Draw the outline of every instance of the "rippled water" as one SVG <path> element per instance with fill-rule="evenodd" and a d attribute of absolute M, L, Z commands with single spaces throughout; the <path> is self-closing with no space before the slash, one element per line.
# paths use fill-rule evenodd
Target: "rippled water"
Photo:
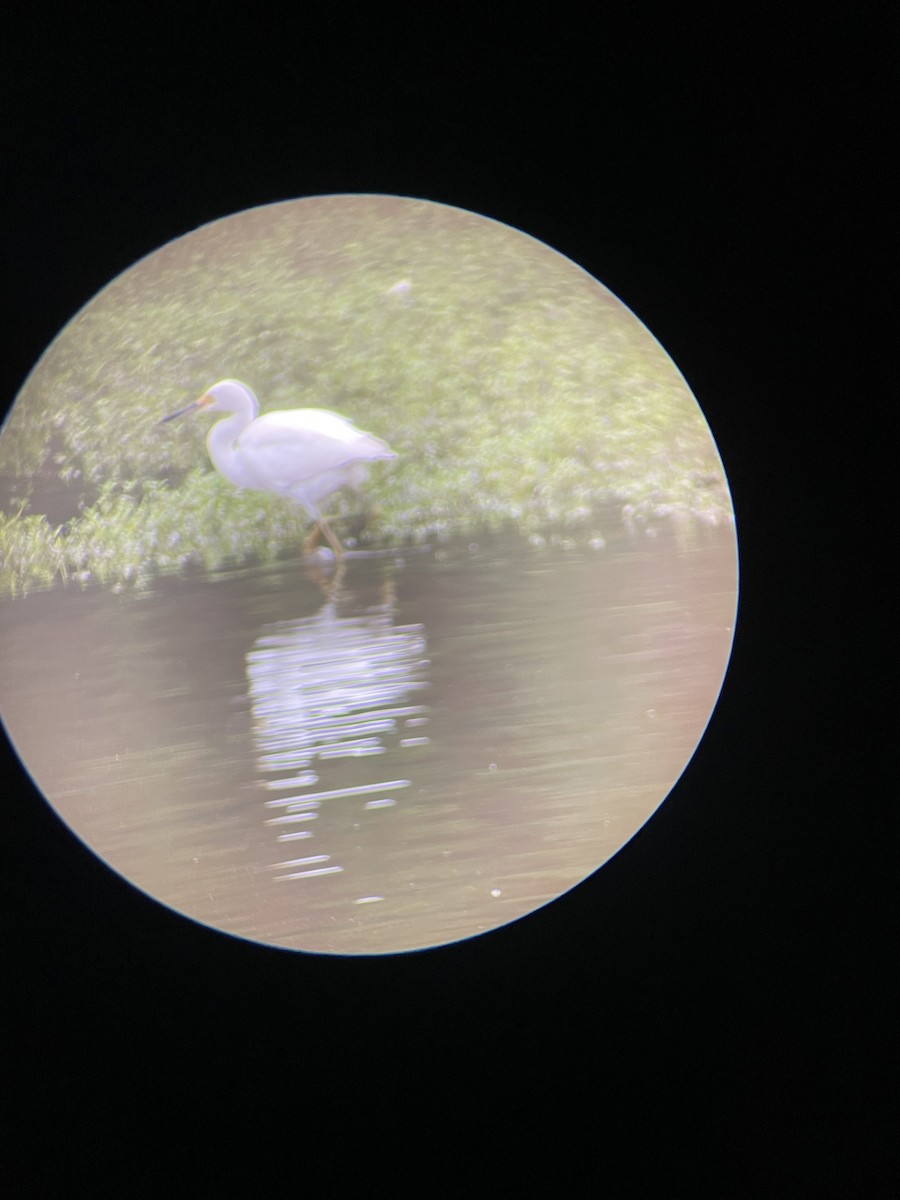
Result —
<path fill-rule="evenodd" d="M 191 580 L 165 580 L 148 596 L 68 591 L 34 595 L 0 605 L 3 658 L 0 710 L 21 758 L 57 811 L 85 843 L 130 881 L 183 913 L 231 933 L 299 949 L 340 953 L 382 953 L 448 942 L 516 919 L 572 887 L 619 849 L 664 799 L 697 745 L 719 691 L 730 649 L 736 601 L 735 533 L 729 528 L 628 538 L 597 551 L 536 550 L 503 541 L 437 554 L 351 560 L 336 591 L 294 562 Z"/>

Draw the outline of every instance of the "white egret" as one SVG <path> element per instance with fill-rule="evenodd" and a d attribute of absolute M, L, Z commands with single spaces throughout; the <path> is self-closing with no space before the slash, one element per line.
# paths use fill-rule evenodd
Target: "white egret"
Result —
<path fill-rule="evenodd" d="M 306 547 L 312 549 L 320 531 L 324 533 L 339 558 L 345 553 L 343 547 L 332 531 L 320 509 L 320 502 L 343 486 L 356 489 L 368 478 L 368 463 L 398 457 L 385 442 L 371 434 L 357 429 L 350 421 L 330 411 L 315 409 L 276 411 L 259 416 L 257 398 L 247 385 L 229 378 L 213 385 L 197 400 L 164 418 L 161 424 L 191 412 L 226 412 L 232 415 L 213 425 L 207 436 L 208 453 L 217 471 L 237 487 L 277 492 L 301 504 L 316 524 Z"/>

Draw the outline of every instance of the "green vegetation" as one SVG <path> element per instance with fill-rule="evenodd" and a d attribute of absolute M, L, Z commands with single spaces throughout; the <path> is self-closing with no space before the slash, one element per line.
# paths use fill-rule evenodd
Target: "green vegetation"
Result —
<path fill-rule="evenodd" d="M 364 497 L 333 498 L 339 532 L 367 545 L 394 546 L 512 528 L 525 536 L 602 537 L 611 504 L 640 521 L 665 514 L 720 522 L 732 516 L 725 480 L 708 428 L 689 390 L 665 353 L 623 306 L 570 262 L 522 234 L 455 209 L 382 197 L 337 197 L 270 206 L 205 227 L 144 260 L 111 284 L 66 327 L 29 377 L 0 438 L 0 476 L 11 499 L 0 514 L 0 585 L 7 596 L 60 580 L 142 585 L 158 572 L 268 557 L 298 547 L 309 523 L 288 501 L 265 493 L 238 492 L 214 473 L 203 444 L 210 416 L 159 427 L 159 420 L 223 377 L 240 378 L 258 394 L 262 410 L 315 406 L 336 410 L 389 442 L 400 459 L 374 469 Z M 54 524 L 45 515 L 47 481 L 66 486 L 66 513 Z"/>

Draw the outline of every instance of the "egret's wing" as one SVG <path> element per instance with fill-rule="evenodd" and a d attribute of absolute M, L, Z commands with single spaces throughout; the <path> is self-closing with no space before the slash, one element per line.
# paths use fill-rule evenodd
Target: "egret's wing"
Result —
<path fill-rule="evenodd" d="M 242 460 L 258 480 L 255 486 L 288 492 L 319 476 L 351 463 L 397 457 L 383 441 L 359 430 L 343 418 L 324 410 L 307 409 L 270 413 L 258 418 L 239 436 L 238 447 Z"/>

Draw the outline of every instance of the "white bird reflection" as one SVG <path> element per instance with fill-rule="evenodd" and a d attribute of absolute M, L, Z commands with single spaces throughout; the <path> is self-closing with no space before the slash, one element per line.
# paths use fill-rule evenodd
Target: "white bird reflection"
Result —
<path fill-rule="evenodd" d="M 245 657 L 258 766 L 270 798 L 265 803 L 271 814 L 266 821 L 286 851 L 291 843 L 314 838 L 314 824 L 327 807 L 348 797 L 362 797 L 367 810 L 391 809 L 411 781 L 383 771 L 380 757 L 410 741 L 424 745 L 428 738 L 403 739 L 407 723 L 427 721 L 425 705 L 415 700 L 428 685 L 426 643 L 421 625 L 395 626 L 389 603 L 356 616 L 339 616 L 337 601 L 331 600 L 312 616 L 269 624 Z M 294 880 L 338 873 L 344 869 L 326 853 L 311 853 L 272 864 L 276 880 Z M 372 760 L 371 769 L 365 769 L 361 760 Z"/>

